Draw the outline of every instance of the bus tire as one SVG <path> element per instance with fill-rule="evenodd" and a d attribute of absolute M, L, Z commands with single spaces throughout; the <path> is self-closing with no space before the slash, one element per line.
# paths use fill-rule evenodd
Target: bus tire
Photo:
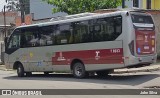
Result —
<path fill-rule="evenodd" d="M 87 73 L 85 70 L 84 64 L 80 62 L 76 62 L 75 64 L 74 62 L 73 69 L 73 74 L 75 78 L 79 78 L 80 79 L 85 77 Z"/>
<path fill-rule="evenodd" d="M 48 75 L 53 72 L 44 72 L 44 75 Z"/>
<path fill-rule="evenodd" d="M 32 74 L 32 72 L 26 72 L 26 76 L 31 76 Z"/>
<path fill-rule="evenodd" d="M 107 71 L 97 71 L 96 73 L 99 77 L 103 77 L 108 76 L 109 72 Z"/>
<path fill-rule="evenodd" d="M 24 69 L 23 65 L 19 63 L 17 69 L 17 73 L 18 77 L 24 77 Z"/>

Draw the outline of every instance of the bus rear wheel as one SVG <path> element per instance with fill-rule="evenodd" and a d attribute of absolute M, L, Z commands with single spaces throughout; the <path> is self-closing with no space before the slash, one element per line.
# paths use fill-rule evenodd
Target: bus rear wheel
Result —
<path fill-rule="evenodd" d="M 44 75 L 48 75 L 53 72 L 44 72 Z"/>
<path fill-rule="evenodd" d="M 22 64 L 18 64 L 17 71 L 18 78 L 19 77 L 24 77 L 24 68 Z"/>
<path fill-rule="evenodd" d="M 76 62 L 75 64 L 74 62 L 73 69 L 73 74 L 75 78 L 84 78 L 86 76 L 87 72 L 86 73 L 84 65 L 80 62 Z"/>
<path fill-rule="evenodd" d="M 99 77 L 103 77 L 108 76 L 109 72 L 110 71 L 97 71 L 96 73 Z"/>
<path fill-rule="evenodd" d="M 32 72 L 26 72 L 26 76 L 31 76 L 32 74 Z"/>

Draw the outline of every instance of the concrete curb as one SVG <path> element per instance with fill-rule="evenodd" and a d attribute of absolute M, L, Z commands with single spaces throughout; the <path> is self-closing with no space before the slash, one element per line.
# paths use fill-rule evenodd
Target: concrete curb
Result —
<path fill-rule="evenodd" d="M 156 71 L 160 70 L 160 64 L 156 65 L 158 64 L 154 65 L 148 66 L 136 68 L 130 68 L 116 69 L 115 68 L 114 73 L 126 73 L 139 72 L 149 72 Z"/>

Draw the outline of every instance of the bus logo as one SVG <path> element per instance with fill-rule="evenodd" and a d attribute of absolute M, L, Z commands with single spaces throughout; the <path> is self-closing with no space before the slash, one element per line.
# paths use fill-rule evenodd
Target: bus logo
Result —
<path fill-rule="evenodd" d="M 59 52 L 59 56 L 57 60 L 58 61 L 65 61 L 66 60 L 63 56 L 62 52 Z"/>
<path fill-rule="evenodd" d="M 148 42 L 148 37 L 149 36 L 145 35 L 145 42 Z"/>
<path fill-rule="evenodd" d="M 99 55 L 100 51 L 99 51 L 94 52 L 96 53 L 95 59 L 97 60 L 101 57 Z"/>

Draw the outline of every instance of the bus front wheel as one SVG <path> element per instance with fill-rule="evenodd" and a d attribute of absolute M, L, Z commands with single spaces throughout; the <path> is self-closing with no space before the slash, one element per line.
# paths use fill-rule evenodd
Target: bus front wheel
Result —
<path fill-rule="evenodd" d="M 84 78 L 85 77 L 87 73 L 86 73 L 84 65 L 80 62 L 76 62 L 78 63 L 74 63 L 73 68 L 73 73 L 74 77 L 79 78 Z"/>
<path fill-rule="evenodd" d="M 24 75 L 24 69 L 22 64 L 18 64 L 17 71 L 18 78 L 19 77 L 23 77 Z"/>

